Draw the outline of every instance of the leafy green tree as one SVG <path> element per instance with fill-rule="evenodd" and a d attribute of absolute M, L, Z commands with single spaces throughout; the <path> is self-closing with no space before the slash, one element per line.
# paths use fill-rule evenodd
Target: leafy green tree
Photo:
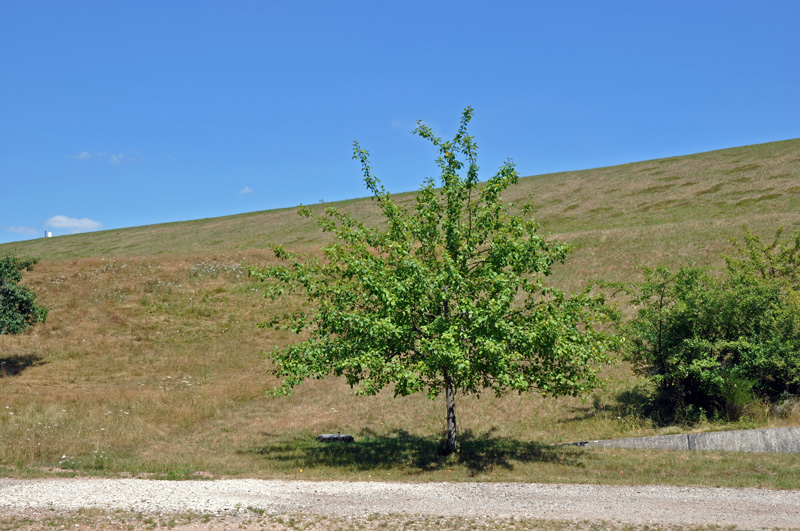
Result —
<path fill-rule="evenodd" d="M 580 394 L 598 386 L 597 365 L 608 361 L 606 352 L 617 339 L 598 330 L 595 326 L 613 315 L 602 299 L 588 290 L 571 297 L 544 282 L 555 264 L 564 262 L 570 249 L 567 244 L 545 241 L 531 215 L 531 205 L 504 204 L 501 193 L 518 182 L 518 174 L 509 160 L 485 183 L 478 182 L 477 147 L 466 129 L 474 111 L 465 109 L 459 129 L 452 141 L 444 141 L 419 121 L 414 133 L 430 141 L 438 150 L 439 181 L 427 179 L 411 208 L 396 203 L 370 170 L 367 151 L 354 144 L 354 159 L 360 160 L 366 185 L 386 220 L 380 227 L 370 227 L 331 206 L 321 215 L 306 207 L 299 212 L 334 237 L 321 259 L 294 254 L 281 247 L 273 248 L 281 264 L 250 271 L 268 284 L 267 295 L 278 298 L 287 289 L 299 288 L 310 303 L 309 308 L 273 319 L 264 325 L 308 334 L 303 341 L 273 351 L 274 373 L 284 380 L 274 393 L 285 393 L 308 378 L 321 378 L 329 374 L 343 377 L 361 394 L 372 395 L 393 384 L 395 396 L 425 391 L 432 398 L 444 392 L 446 407 L 446 454 L 457 450 L 456 394 L 497 393 L 533 391 L 551 396 Z"/>
<path fill-rule="evenodd" d="M 773 242 L 766 244 L 747 230 L 743 241 L 733 241 L 735 254 L 726 258 L 726 267 L 722 272 L 685 264 L 675 274 L 663 267 L 645 270 L 645 280 L 637 286 L 634 302 L 639 306 L 638 315 L 626 326 L 627 356 L 656 384 L 658 409 L 671 417 L 689 417 L 704 412 L 733 417 L 740 415 L 743 406 L 755 396 L 774 401 L 788 394 L 800 394 L 800 232 L 783 241 L 780 229 Z"/>
<path fill-rule="evenodd" d="M 732 275 L 751 275 L 762 279 L 778 281 L 785 289 L 797 291 L 800 287 L 800 231 L 795 232 L 787 238 L 783 238 L 784 227 L 779 227 L 771 243 L 765 243 L 745 227 L 743 241 L 731 240 L 735 255 L 725 257 L 727 269 Z"/>
<path fill-rule="evenodd" d="M 22 270 L 30 271 L 37 260 L 29 258 L 18 258 L 9 254 L 0 259 L 0 334 L 14 334 L 22 332 L 29 326 L 38 322 L 44 322 L 47 315 L 47 309 L 36 304 L 34 294 L 25 286 L 20 284 Z"/>

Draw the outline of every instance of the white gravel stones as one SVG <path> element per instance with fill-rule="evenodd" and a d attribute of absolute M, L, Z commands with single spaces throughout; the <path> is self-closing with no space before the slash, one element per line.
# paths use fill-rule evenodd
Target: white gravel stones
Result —
<path fill-rule="evenodd" d="M 45 510 L 67 511 L 90 507 L 129 510 L 151 514 L 166 514 L 190 511 L 207 514 L 229 514 L 255 509 L 273 513 L 291 513 L 349 515 L 404 513 L 421 515 L 513 517 L 577 520 L 606 520 L 637 524 L 702 524 L 733 525 L 747 529 L 800 528 L 800 492 L 756 489 L 700 488 L 652 486 L 557 485 L 514 483 L 432 483 L 320 482 L 262 480 L 164 481 L 130 479 L 61 478 L 29 480 L 0 479 L 0 514 L 18 515 Z"/>

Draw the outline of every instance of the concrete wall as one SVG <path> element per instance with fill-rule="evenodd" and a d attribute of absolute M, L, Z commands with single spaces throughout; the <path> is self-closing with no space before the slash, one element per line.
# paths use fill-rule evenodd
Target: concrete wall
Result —
<path fill-rule="evenodd" d="M 605 440 L 587 441 L 572 444 L 580 446 L 594 446 L 626 448 L 718 451 L 769 452 L 800 453 L 800 427 L 778 428 L 713 432 L 659 436 Z"/>

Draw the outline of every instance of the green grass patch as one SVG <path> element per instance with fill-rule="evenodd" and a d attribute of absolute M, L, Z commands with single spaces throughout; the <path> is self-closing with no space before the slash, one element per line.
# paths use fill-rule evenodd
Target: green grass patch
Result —
<path fill-rule="evenodd" d="M 747 164 L 738 166 L 724 171 L 724 173 L 729 174 L 735 174 L 739 173 L 750 172 L 759 168 L 762 167 L 758 164 L 750 163 L 752 164 Z"/>
<path fill-rule="evenodd" d="M 739 206 L 747 205 L 769 200 L 778 199 L 782 198 L 784 195 L 780 193 L 775 193 L 771 194 L 766 194 L 755 197 L 748 198 L 742 199 L 736 202 L 736 205 Z"/>
<path fill-rule="evenodd" d="M 641 190 L 630 193 L 630 195 L 650 195 L 659 194 L 667 191 L 675 185 L 669 184 L 667 185 L 658 185 L 650 186 Z"/>
<path fill-rule="evenodd" d="M 718 183 L 711 187 L 700 191 L 696 192 L 696 195 L 700 196 L 701 195 L 715 194 L 719 192 L 725 185 L 725 183 Z"/>

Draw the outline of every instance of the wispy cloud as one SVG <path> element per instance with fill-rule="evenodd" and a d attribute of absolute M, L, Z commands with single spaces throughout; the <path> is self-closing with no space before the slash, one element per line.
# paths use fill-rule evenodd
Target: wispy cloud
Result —
<path fill-rule="evenodd" d="M 112 164 L 121 164 L 121 163 L 133 160 L 132 158 L 122 153 L 118 153 L 109 155 L 109 162 Z"/>
<path fill-rule="evenodd" d="M 109 164 L 120 164 L 136 160 L 136 157 L 121 152 L 108 154 L 107 152 L 91 151 L 84 151 L 72 156 L 75 160 L 105 159 Z"/>
<path fill-rule="evenodd" d="M 253 192 L 253 191 L 249 186 L 245 186 L 245 187 L 237 192 L 239 194 L 248 194 Z"/>
<path fill-rule="evenodd" d="M 6 229 L 9 233 L 10 232 L 29 235 L 34 235 L 39 233 L 38 229 L 31 227 L 19 226 L 11 226 Z"/>
<path fill-rule="evenodd" d="M 416 121 L 405 119 L 392 119 L 392 127 L 398 129 L 411 132 L 410 131 L 414 130 L 417 126 Z"/>
<path fill-rule="evenodd" d="M 97 230 L 102 228 L 103 226 L 101 222 L 85 218 L 78 219 L 60 215 L 52 217 L 45 222 L 45 226 L 60 229 L 66 229 L 72 232 L 79 232 Z"/>
<path fill-rule="evenodd" d="M 81 160 L 86 160 L 94 158 L 100 158 L 105 156 L 105 153 L 101 152 L 95 152 L 83 151 L 73 156 L 74 159 Z"/>

